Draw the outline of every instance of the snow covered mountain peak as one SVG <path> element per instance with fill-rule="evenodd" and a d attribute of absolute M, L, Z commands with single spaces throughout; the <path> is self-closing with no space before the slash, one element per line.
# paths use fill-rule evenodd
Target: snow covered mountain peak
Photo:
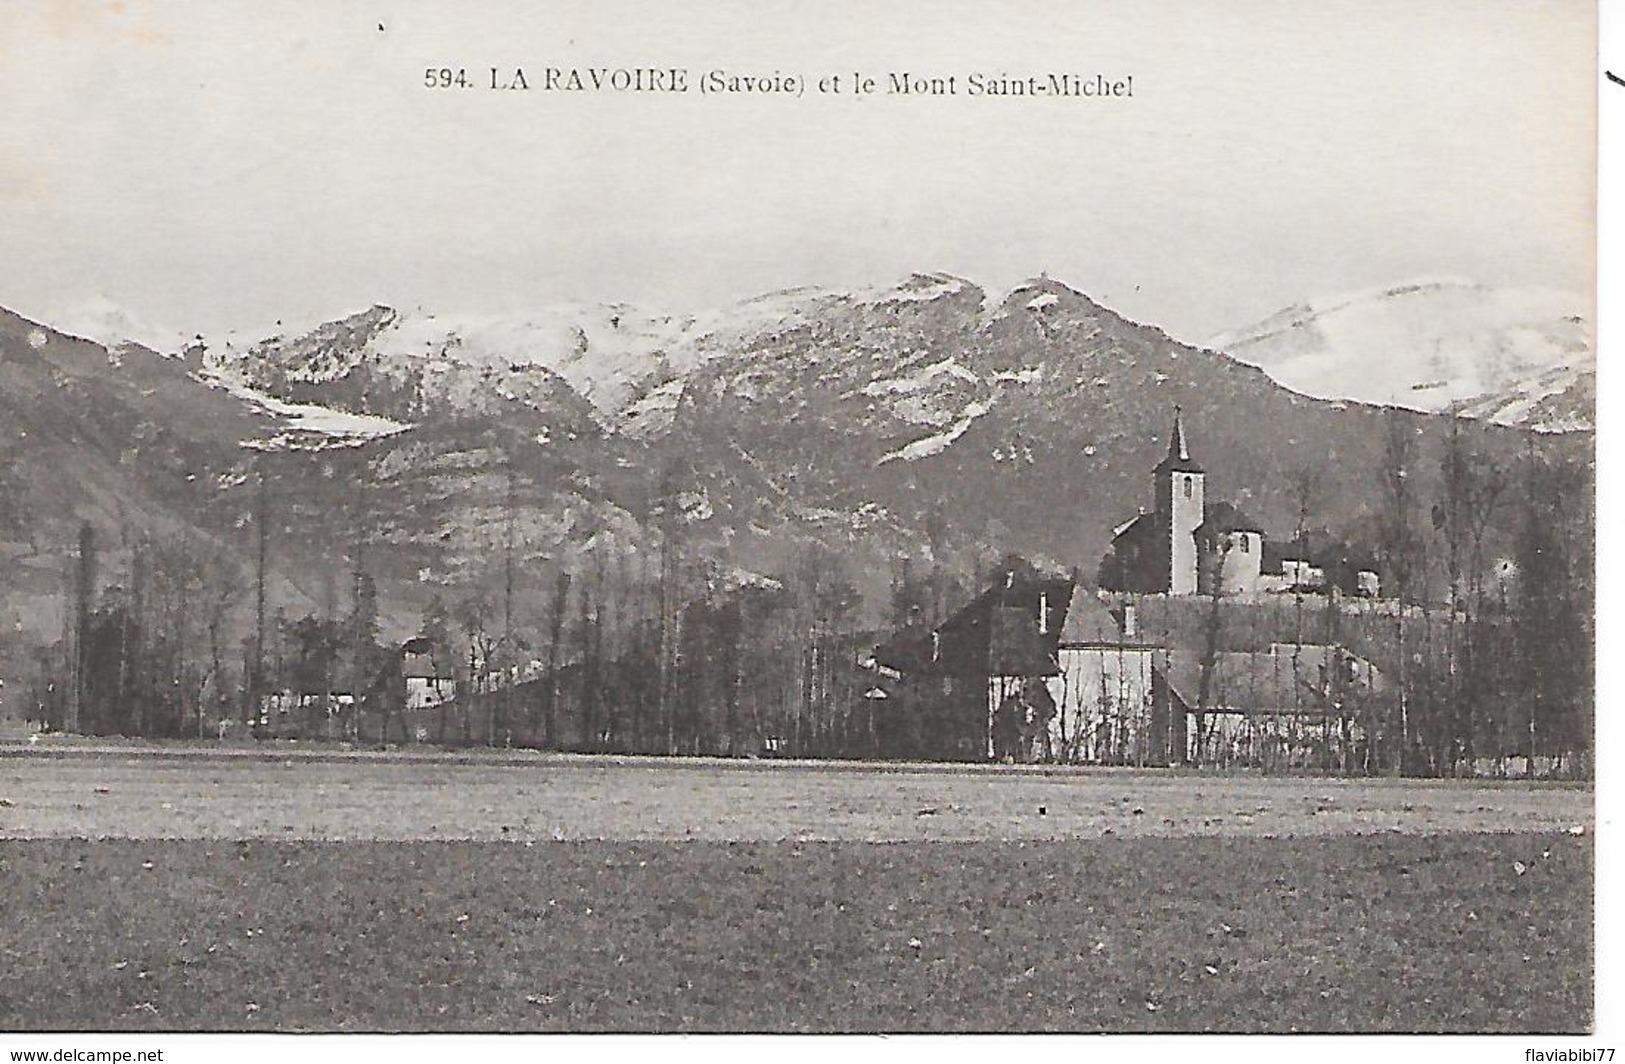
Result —
<path fill-rule="evenodd" d="M 189 339 L 182 331 L 146 321 L 106 296 L 97 296 L 76 304 L 48 317 L 54 328 L 63 334 L 89 340 L 114 352 L 134 344 L 165 356 L 177 355 Z"/>
<path fill-rule="evenodd" d="M 377 306 L 293 336 L 277 335 L 253 344 L 208 349 L 207 366 L 220 377 L 283 396 L 361 375 L 389 382 L 389 388 L 368 390 L 361 398 L 373 404 L 386 392 L 395 409 L 369 407 L 355 412 L 414 418 L 417 412 L 400 410 L 397 392 L 456 410 L 474 410 L 491 390 L 522 393 L 547 376 L 556 376 L 589 404 L 598 420 L 640 433 L 656 431 L 675 406 L 685 380 L 713 358 L 749 351 L 816 322 L 924 306 L 941 299 L 968 296 L 979 306 L 981 290 L 961 278 L 939 273 L 917 273 L 897 284 L 844 289 L 811 287 L 772 292 L 715 309 L 688 314 L 661 313 L 624 303 L 562 304 L 525 312 L 491 315 L 444 314 Z"/>
<path fill-rule="evenodd" d="M 1392 405 L 1435 412 L 1454 408 L 1503 423 L 1548 430 L 1588 428 L 1593 419 L 1595 352 L 1584 299 L 1569 293 L 1543 288 L 1496 288 L 1457 278 L 1431 278 L 1292 305 L 1256 323 L 1216 335 L 1205 345 L 1256 365 L 1284 386 L 1313 397 Z"/>

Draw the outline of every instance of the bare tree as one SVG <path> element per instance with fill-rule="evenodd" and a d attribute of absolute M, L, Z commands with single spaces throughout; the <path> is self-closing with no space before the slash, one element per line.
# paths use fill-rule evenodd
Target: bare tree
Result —
<path fill-rule="evenodd" d="M 490 601 L 483 589 L 476 587 L 469 590 L 453 607 L 452 618 L 463 640 L 468 683 L 459 685 L 461 740 L 466 744 L 474 741 L 472 713 L 479 695 L 485 695 L 488 701 L 493 684 L 497 679 L 492 672 L 497 640 L 489 628 L 492 610 Z M 484 740 L 488 745 L 492 742 L 494 721 L 487 715 Z M 466 689 L 468 697 L 460 697 Z"/>
<path fill-rule="evenodd" d="M 1415 501 L 1416 432 L 1411 423 L 1415 418 L 1392 408 L 1386 414 L 1386 430 L 1382 465 L 1379 474 L 1383 497 L 1379 528 L 1384 585 L 1390 587 L 1395 601 L 1399 710 L 1398 747 L 1392 768 L 1395 773 L 1403 773 L 1410 758 L 1411 732 L 1410 713 L 1413 689 L 1406 629 L 1407 604 L 1414 598 L 1414 579 L 1424 555 L 1415 523 Z"/>
<path fill-rule="evenodd" d="M 1221 576 L 1230 547 L 1230 540 L 1222 537 L 1220 548 L 1215 552 L 1209 552 L 1203 563 L 1211 567 L 1208 583 L 1211 592 L 1203 632 L 1203 646 L 1199 666 L 1198 694 L 1195 712 L 1197 735 L 1195 747 L 1197 764 L 1201 764 L 1208 757 L 1208 748 L 1217 719 L 1212 711 L 1223 622 L 1222 598 L 1224 585 Z"/>
<path fill-rule="evenodd" d="M 571 574 L 561 568 L 556 577 L 550 617 L 551 630 L 548 645 L 547 681 L 543 692 L 542 715 L 542 734 L 544 746 L 556 749 L 559 739 L 556 729 L 556 717 L 561 693 L 559 675 L 565 618 L 571 584 Z"/>
<path fill-rule="evenodd" d="M 1479 703 L 1486 697 L 1480 630 L 1484 622 L 1484 592 L 1486 576 L 1485 538 L 1509 482 L 1505 469 L 1473 448 L 1469 436 L 1470 423 L 1459 417 L 1453 417 L 1445 453 L 1441 461 L 1442 493 L 1432 512 L 1432 524 L 1443 540 L 1448 587 L 1449 621 L 1446 627 L 1445 669 L 1451 733 L 1449 759 L 1453 772 L 1462 762 L 1470 766 L 1476 757 Z"/>

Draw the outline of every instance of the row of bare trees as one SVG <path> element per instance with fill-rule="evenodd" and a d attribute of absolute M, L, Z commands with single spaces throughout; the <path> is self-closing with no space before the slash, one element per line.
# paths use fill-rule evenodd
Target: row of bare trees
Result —
<path fill-rule="evenodd" d="M 459 696 L 434 708 L 419 724 L 427 739 L 448 744 L 515 745 L 557 749 L 741 756 L 765 751 L 810 756 L 861 751 L 870 725 L 847 712 L 854 705 L 859 638 L 852 625 L 858 594 L 829 558 L 811 559 L 790 583 L 749 577 L 695 559 L 672 564 L 626 552 L 595 551 L 576 572 L 558 568 L 546 596 L 519 596 L 510 619 L 482 589 L 433 599 L 425 609 L 417 641 L 430 653 L 437 673 L 452 679 Z"/>
<path fill-rule="evenodd" d="M 143 536 L 119 545 L 129 557 L 128 568 L 106 587 L 99 584 L 99 547 L 95 531 L 87 524 L 80 531 L 77 564 L 70 573 L 62 641 L 39 652 L 33 715 L 46 726 L 92 734 L 132 734 L 176 737 L 213 735 L 220 719 L 232 717 L 240 703 L 242 672 L 237 664 L 233 617 L 246 588 L 239 568 L 222 545 L 193 534 L 159 538 Z"/>

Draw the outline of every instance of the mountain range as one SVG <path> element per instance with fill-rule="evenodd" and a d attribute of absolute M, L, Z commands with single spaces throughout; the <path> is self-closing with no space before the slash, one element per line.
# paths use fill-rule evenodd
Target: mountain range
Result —
<path fill-rule="evenodd" d="M 525 596 L 540 596 L 553 572 L 615 565 L 647 574 L 671 542 L 710 580 L 784 580 L 818 557 L 857 586 L 871 620 L 883 614 L 891 574 L 901 556 L 969 569 L 1013 552 L 1093 574 L 1115 526 L 1150 503 L 1149 480 L 1177 404 L 1214 496 L 1232 499 L 1281 537 L 1298 524 L 1306 481 L 1312 523 L 1370 543 L 1380 505 L 1376 477 L 1396 421 L 1415 439 L 1414 482 L 1423 495 L 1435 483 L 1453 409 L 1475 416 L 1470 444 L 1482 462 L 1509 463 L 1529 445 L 1574 462 L 1590 461 L 1590 433 L 1591 424 L 1595 367 L 1586 323 L 1559 299 L 1437 281 L 1296 307 L 1197 347 L 1118 314 L 1061 282 L 1040 276 L 1000 296 L 948 274 L 918 274 L 896 285 L 864 290 L 804 289 L 773 293 L 707 314 L 664 315 L 621 304 L 563 307 L 504 317 L 463 317 L 375 306 L 313 328 L 247 343 L 144 331 L 145 344 L 120 333 L 135 321 L 107 304 L 59 328 L 0 310 L 0 622 L 0 665 L 60 631 L 64 571 L 82 520 L 99 530 L 109 580 L 139 537 L 189 536 L 250 563 L 263 479 L 274 603 L 293 613 L 342 605 L 353 559 L 375 575 L 390 627 L 409 633 L 427 598 L 490 585 L 505 565 Z"/>

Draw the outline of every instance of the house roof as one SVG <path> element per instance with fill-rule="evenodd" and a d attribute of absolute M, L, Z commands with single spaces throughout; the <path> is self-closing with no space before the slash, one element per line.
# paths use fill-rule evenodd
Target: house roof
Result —
<path fill-rule="evenodd" d="M 1110 644 L 1115 645 L 1124 643 L 1120 618 L 1107 604 L 1094 595 L 1082 593 L 1075 594 L 1060 635 L 1060 645 L 1099 644 Z"/>
<path fill-rule="evenodd" d="M 901 629 L 875 646 L 873 659 L 877 665 L 907 675 L 927 670 L 933 665 L 933 643 L 931 630 L 919 627 Z"/>
<path fill-rule="evenodd" d="M 438 668 L 432 655 L 426 654 L 406 654 L 402 656 L 402 675 L 409 679 L 452 679 L 450 670 Z"/>
<path fill-rule="evenodd" d="M 1058 671 L 1054 652 L 1056 640 L 1055 632 L 1041 633 L 1029 609 L 1019 606 L 1000 606 L 992 609 L 987 671 L 989 675 L 1014 676 L 1034 676 L 1051 674 Z"/>
<path fill-rule="evenodd" d="M 1355 658 L 1339 647 L 1311 644 L 1278 644 L 1263 652 L 1221 652 L 1214 655 L 1207 695 L 1208 711 L 1260 715 L 1322 715 L 1335 710 L 1334 701 L 1355 693 L 1376 693 L 1386 688 L 1380 673 L 1361 659 Z M 1180 654 L 1158 667 L 1174 696 L 1191 712 L 1201 704 L 1202 659 L 1198 655 Z M 1353 677 L 1335 675 L 1338 664 L 1356 664 Z"/>
<path fill-rule="evenodd" d="M 1207 711 L 1265 715 L 1325 714 L 1329 701 L 1319 687 L 1319 672 L 1300 662 L 1295 669 L 1291 660 L 1267 653 L 1226 652 L 1215 655 L 1206 700 Z M 1191 656 L 1179 656 L 1164 665 L 1164 674 L 1172 692 L 1190 712 L 1203 704 L 1201 659 Z"/>
<path fill-rule="evenodd" d="M 904 628 L 875 648 L 875 662 L 906 674 L 923 673 L 974 675 L 1052 675 L 1056 670 L 1054 649 L 1067 618 L 1075 584 L 1070 577 L 1044 573 L 1018 559 L 1012 559 L 982 593 L 933 629 Z M 1041 616 L 1047 608 L 1046 630 L 1040 631 Z"/>
<path fill-rule="evenodd" d="M 1271 540 L 1266 540 L 1263 545 L 1261 572 L 1278 575 L 1284 573 L 1284 563 L 1289 561 L 1313 564 L 1306 545 L 1294 542 L 1278 542 Z"/>

